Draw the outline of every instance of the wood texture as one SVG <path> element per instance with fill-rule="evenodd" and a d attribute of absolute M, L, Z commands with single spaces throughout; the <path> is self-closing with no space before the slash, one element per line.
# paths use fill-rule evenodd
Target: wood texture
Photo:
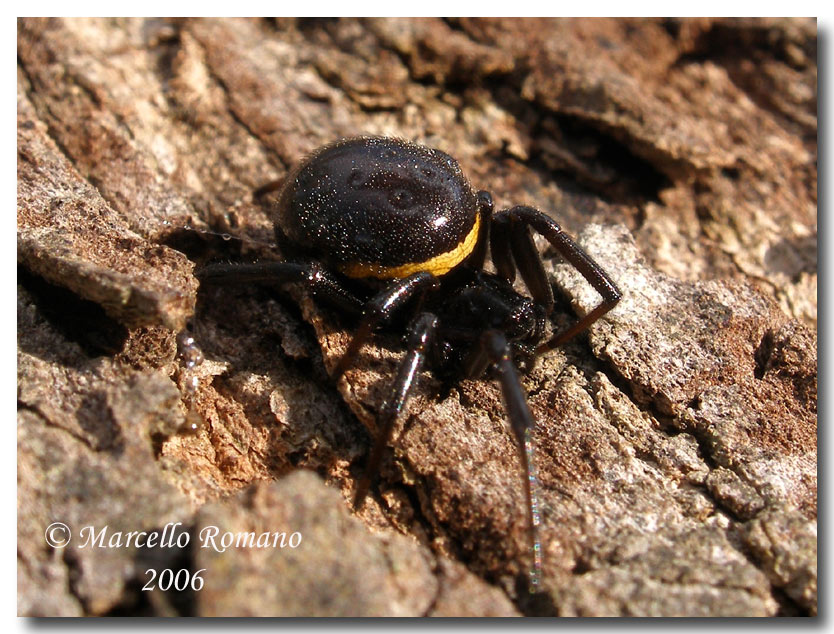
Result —
<path fill-rule="evenodd" d="M 816 398 L 817 38 L 814 20 L 226 19 L 23 19 L 18 22 L 18 610 L 21 615 L 197 614 L 202 615 L 803 615 L 816 613 Z M 195 262 L 276 258 L 268 206 L 252 193 L 326 141 L 361 134 L 394 135 L 437 147 L 457 157 L 477 188 L 491 190 L 499 208 L 526 203 L 551 213 L 608 270 L 624 292 L 623 302 L 584 337 L 549 355 L 523 380 L 537 419 L 546 592 L 532 599 L 519 589 L 527 563 L 520 467 L 495 383 L 465 381 L 444 398 L 428 372 L 394 436 L 376 491 L 357 515 L 348 502 L 363 468 L 377 414 L 402 352 L 397 334 L 382 334 L 337 386 L 328 377 L 350 337 L 351 324 L 315 306 L 302 290 L 252 286 L 197 291 Z M 298 530 L 307 543 L 296 551 L 212 550 L 195 547 L 201 528 L 214 523 L 235 530 Z M 171 522 L 190 532 L 191 549 L 80 548 L 80 528 L 109 526 L 109 533 L 161 529 Z M 597 298 L 570 268 L 545 251 L 559 300 L 556 324 L 590 309 Z M 148 568 L 206 568 L 204 590 L 184 593 L 141 592 Z M 176 356 L 176 335 L 189 321 L 206 361 L 190 372 Z M 44 547 L 44 530 L 53 520 L 69 524 L 75 539 L 65 550 Z M 202 423 L 196 434 L 178 433 L 194 419 Z"/>

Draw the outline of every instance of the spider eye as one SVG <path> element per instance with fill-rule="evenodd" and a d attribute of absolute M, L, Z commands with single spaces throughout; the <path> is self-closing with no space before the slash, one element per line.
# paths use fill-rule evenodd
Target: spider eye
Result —
<path fill-rule="evenodd" d="M 414 203 L 414 197 L 412 193 L 405 189 L 398 188 L 392 190 L 389 194 L 388 198 L 391 205 L 396 208 L 403 210 L 412 207 Z"/>

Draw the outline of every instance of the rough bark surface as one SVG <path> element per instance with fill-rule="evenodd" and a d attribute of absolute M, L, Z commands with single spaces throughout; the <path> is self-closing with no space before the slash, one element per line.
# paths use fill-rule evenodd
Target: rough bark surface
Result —
<path fill-rule="evenodd" d="M 816 322 L 817 110 L 816 23 L 812 20 L 520 20 L 516 19 L 234 20 L 24 19 L 18 27 L 18 609 L 20 615 L 816 615 Z M 192 269 L 204 261 L 275 259 L 268 202 L 253 198 L 255 188 L 281 177 L 310 150 L 334 139 L 362 134 L 399 136 L 442 149 L 457 157 L 476 187 L 491 190 L 499 208 L 526 203 L 552 214 L 614 278 L 625 295 L 619 306 L 580 338 L 546 356 L 523 380 L 535 418 L 543 526 L 544 590 L 531 598 L 522 588 L 528 559 L 520 465 L 495 383 L 465 380 L 444 396 L 428 371 L 398 426 L 374 491 L 358 514 L 349 505 L 402 349 L 397 333 L 382 333 L 337 385 L 328 377 L 350 338 L 351 324 L 314 304 L 303 290 L 251 286 L 199 289 Z M 540 244 L 561 305 L 552 318 L 557 325 L 591 309 L 599 299 L 577 273 Z M 210 525 L 232 533 L 297 532 L 304 538 L 298 548 L 204 548 L 199 534 Z M 148 569 L 204 570 L 201 590 L 142 592 Z M 187 548 L 126 546 L 127 532 L 166 529 L 191 541 Z M 189 320 L 206 361 L 190 370 L 177 357 L 176 336 Z M 43 531 L 58 520 L 74 533 L 65 549 L 46 546 Z M 84 547 L 83 527 L 121 536 L 118 547 Z"/>

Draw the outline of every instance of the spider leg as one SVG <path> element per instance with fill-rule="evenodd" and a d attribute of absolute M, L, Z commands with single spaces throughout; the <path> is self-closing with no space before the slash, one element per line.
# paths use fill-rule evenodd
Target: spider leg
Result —
<path fill-rule="evenodd" d="M 253 198 L 257 199 L 269 194 L 279 191 L 284 185 L 286 176 L 265 183 L 253 191 Z"/>
<path fill-rule="evenodd" d="M 396 421 L 407 401 L 418 374 L 423 364 L 438 322 L 437 317 L 430 313 L 422 313 L 411 322 L 409 329 L 406 355 L 400 364 L 390 397 L 384 403 L 378 425 L 377 434 L 364 474 L 358 484 L 354 499 L 354 508 L 359 510 L 367 494 L 371 482 L 378 472 L 383 452 L 389 441 Z"/>
<path fill-rule="evenodd" d="M 511 220 L 506 211 L 493 216 L 492 221 L 492 226 L 490 232 L 490 252 L 492 261 L 499 275 L 511 283 L 515 282 L 516 272 L 516 268 L 512 254 L 510 245 L 511 225 Z"/>
<path fill-rule="evenodd" d="M 511 281 L 514 276 L 508 277 L 505 273 L 510 250 L 517 266 L 533 298 L 550 312 L 553 306 L 553 295 L 539 255 L 536 250 L 528 228 L 534 229 L 543 236 L 567 262 L 571 264 L 602 297 L 602 302 L 595 308 L 562 332 L 556 334 L 548 341 L 538 346 L 536 356 L 561 345 L 587 328 L 616 305 L 621 297 L 621 293 L 606 272 L 548 216 L 531 207 L 517 206 L 496 215 L 494 220 L 501 226 L 509 225 L 509 239 L 504 231 L 499 240 L 498 258 L 502 265 L 495 261 L 495 251 L 492 257 L 500 274 Z"/>
<path fill-rule="evenodd" d="M 480 221 L 480 228 L 476 246 L 468 260 L 469 265 L 476 270 L 482 270 L 486 257 L 489 240 L 492 213 L 494 207 L 492 197 L 488 192 L 482 190 L 477 193 Z"/>
<path fill-rule="evenodd" d="M 195 273 L 201 284 L 212 285 L 224 285 L 254 282 L 289 283 L 301 283 L 306 285 L 314 297 L 322 299 L 334 307 L 350 314 L 358 315 L 362 312 L 363 304 L 354 294 L 343 286 L 339 280 L 315 261 L 308 262 L 267 262 L 251 264 L 214 263 L 201 267 Z"/>
<path fill-rule="evenodd" d="M 523 471 L 526 476 L 524 481 L 526 494 L 532 563 L 529 574 L 531 592 L 537 592 L 540 583 L 542 566 L 542 552 L 539 531 L 540 519 L 538 497 L 538 480 L 536 471 L 532 430 L 535 425 L 535 421 L 527 403 L 527 397 L 521 384 L 518 371 L 513 362 L 511 348 L 503 334 L 496 330 L 489 330 L 483 334 L 468 361 L 466 370 L 469 376 L 479 376 L 491 363 L 497 372 L 507 416 L 519 446 Z"/>
<path fill-rule="evenodd" d="M 357 330 L 336 368 L 333 379 L 338 379 L 352 363 L 362 345 L 367 341 L 374 329 L 388 319 L 417 293 L 425 294 L 429 289 L 437 288 L 438 282 L 435 276 L 427 272 L 417 272 L 405 278 L 399 279 L 375 296 L 365 304 Z"/>

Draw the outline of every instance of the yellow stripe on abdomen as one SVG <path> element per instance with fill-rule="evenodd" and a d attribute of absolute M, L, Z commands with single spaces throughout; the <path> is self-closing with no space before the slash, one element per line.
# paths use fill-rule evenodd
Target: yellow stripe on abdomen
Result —
<path fill-rule="evenodd" d="M 472 228 L 465 238 L 457 245 L 450 250 L 422 262 L 407 263 L 395 266 L 386 266 L 370 263 L 350 263 L 342 265 L 340 269 L 343 274 L 352 278 L 364 278 L 371 277 L 379 279 L 389 279 L 404 278 L 414 273 L 426 271 L 436 276 L 441 276 L 447 273 L 471 254 L 477 244 L 480 222 L 480 216 L 478 215 Z"/>

